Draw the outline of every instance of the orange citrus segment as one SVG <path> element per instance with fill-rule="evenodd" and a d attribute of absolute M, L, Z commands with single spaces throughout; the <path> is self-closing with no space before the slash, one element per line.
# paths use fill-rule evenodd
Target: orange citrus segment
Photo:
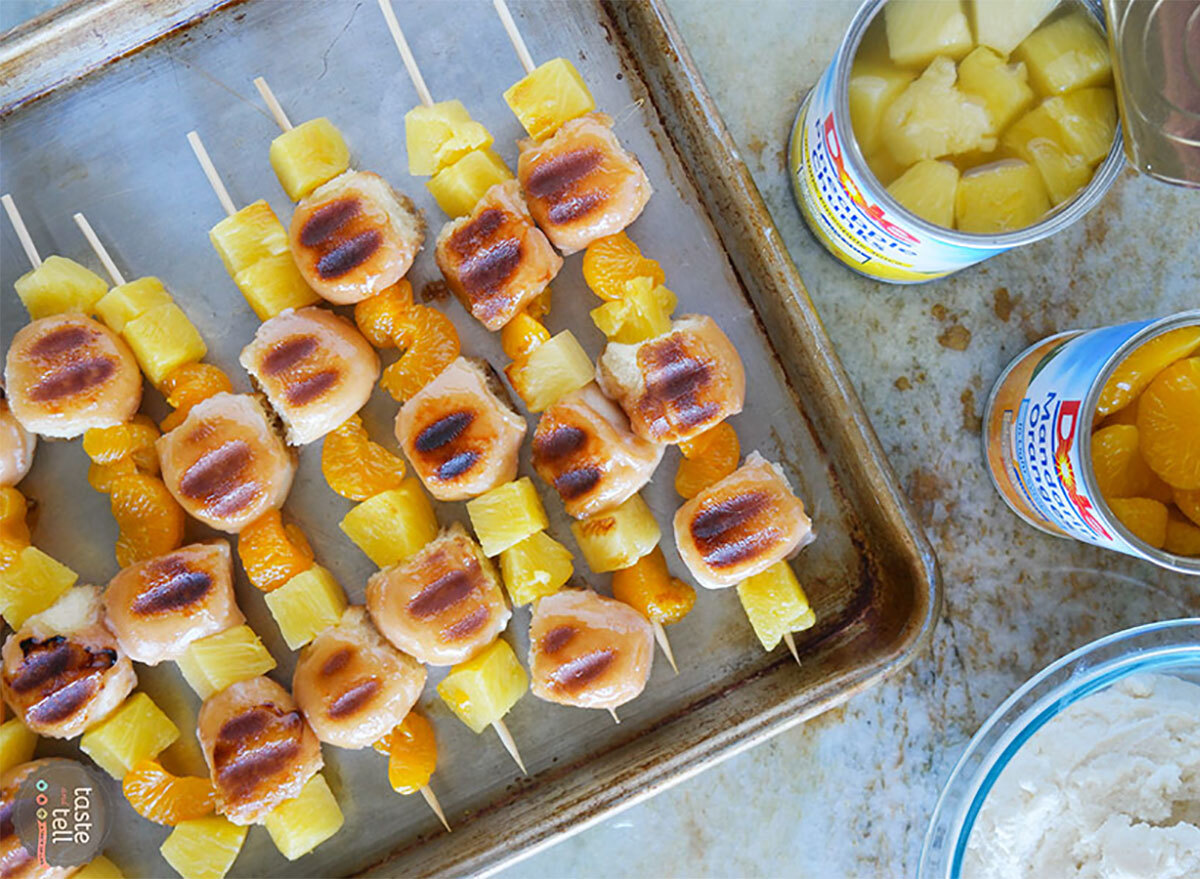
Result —
<path fill-rule="evenodd" d="M 1188 518 L 1200 526 L 1200 490 L 1188 490 L 1174 489 L 1173 494 L 1173 500 L 1178 509 Z"/>
<path fill-rule="evenodd" d="M 404 461 L 370 439 L 359 416 L 354 415 L 324 438 L 321 461 L 322 471 L 328 484 L 335 492 L 351 500 L 364 501 L 382 492 L 399 487 L 403 481 L 406 470 Z"/>
<path fill-rule="evenodd" d="M 122 780 L 122 790 L 126 798 L 137 813 L 149 821 L 172 827 L 183 821 L 200 818 L 213 812 L 215 807 L 215 796 L 212 783 L 208 778 L 176 776 L 168 772 L 155 760 L 147 759 L 136 763 Z"/>
<path fill-rule="evenodd" d="M 1130 404 L 1153 380 L 1164 369 L 1176 361 L 1188 356 L 1200 346 L 1200 327 L 1183 327 L 1163 334 L 1147 342 L 1135 350 L 1116 368 L 1103 387 L 1097 407 L 1098 414 L 1104 417 Z"/>
<path fill-rule="evenodd" d="M 30 544 L 31 537 L 26 517 L 27 503 L 20 491 L 12 487 L 2 487 L 0 491 L 0 570 L 7 568 L 21 551 Z"/>
<path fill-rule="evenodd" d="M 1134 426 L 1118 424 L 1102 428 L 1091 436 L 1091 458 L 1098 488 L 1105 498 L 1138 497 L 1149 497 L 1164 503 L 1171 502 L 1171 488 L 1156 475 L 1145 462 L 1139 452 L 1138 429 Z"/>
<path fill-rule="evenodd" d="M 265 513 L 240 532 L 237 544 L 238 556 L 250 582 L 262 592 L 270 592 L 284 585 L 294 577 L 313 566 L 314 554 L 307 539 L 296 525 L 284 523 L 278 509 Z"/>
<path fill-rule="evenodd" d="M 634 608 L 651 621 L 666 625 L 678 622 L 690 611 L 695 601 L 695 590 L 683 581 L 670 577 L 662 550 L 656 546 L 652 551 L 638 560 L 634 565 L 614 572 L 612 584 L 613 596 Z"/>
<path fill-rule="evenodd" d="M 1161 371 L 1147 388 L 1139 402 L 1137 424 L 1142 455 L 1155 473 L 1173 487 L 1186 490 L 1200 489 L 1200 356 L 1178 361 Z"/>
<path fill-rule="evenodd" d="M 401 280 L 377 294 L 357 303 L 354 309 L 354 319 L 361 333 L 377 348 L 397 347 L 396 338 L 400 331 L 402 323 L 407 319 L 414 306 L 411 284 L 405 279 Z"/>
<path fill-rule="evenodd" d="M 109 464 L 90 464 L 87 478 L 90 485 L 98 492 L 107 493 L 111 491 L 113 482 L 119 477 L 136 474 L 137 469 L 131 458 L 123 458 Z"/>
<path fill-rule="evenodd" d="M 184 421 L 191 408 L 203 400 L 222 392 L 233 392 L 232 383 L 228 375 L 218 367 L 208 363 L 192 362 L 179 367 L 168 374 L 161 388 L 168 404 L 175 410 L 161 422 L 161 427 L 164 432 L 169 431 Z"/>
<path fill-rule="evenodd" d="M 665 273 L 656 261 L 643 256 L 636 243 L 631 240 L 624 231 L 613 235 L 598 239 L 587 246 L 583 261 L 583 272 L 585 280 L 592 292 L 602 299 L 610 301 L 620 299 L 624 295 L 626 282 L 639 277 L 650 277 L 656 286 L 665 283 Z"/>
<path fill-rule="evenodd" d="M 528 303 L 525 310 L 532 318 L 538 321 L 542 321 L 549 313 L 551 309 L 552 299 L 552 290 L 550 286 L 546 286 L 535 298 Z"/>
<path fill-rule="evenodd" d="M 503 350 L 512 361 L 521 361 L 540 345 L 550 339 L 550 334 L 544 324 L 530 316 L 527 312 L 520 312 L 501 329 L 501 339 Z"/>
<path fill-rule="evenodd" d="M 680 446 L 685 458 L 680 463 L 675 478 L 675 489 L 684 498 L 691 498 L 736 470 L 740 454 L 740 445 L 735 429 L 723 422 Z"/>
<path fill-rule="evenodd" d="M 128 422 L 109 427 L 88 429 L 83 437 L 83 450 L 95 464 L 112 464 L 121 459 L 130 458 L 139 470 L 157 475 L 159 467 L 154 445 L 161 433 L 150 417 L 138 414 Z"/>
<path fill-rule="evenodd" d="M 374 746 L 378 750 L 385 751 L 389 754 L 388 767 L 389 782 L 395 791 L 403 795 L 410 795 L 425 787 L 436 768 L 437 758 L 437 747 L 432 727 L 426 719 L 414 710 L 409 712 L 401 723 Z"/>
<path fill-rule="evenodd" d="M 1156 548 L 1162 548 L 1165 542 L 1168 515 L 1167 506 L 1157 501 L 1146 498 L 1112 498 L 1106 500 L 1114 515 L 1139 539 Z"/>
<path fill-rule="evenodd" d="M 453 323 L 442 312 L 429 306 L 417 305 L 412 308 L 408 316 L 402 323 L 396 339 L 405 350 L 401 357 L 384 370 L 380 385 L 401 403 L 414 395 L 460 355 L 460 341 Z"/>
<path fill-rule="evenodd" d="M 1193 557 L 1200 556 L 1200 527 L 1178 514 L 1172 513 L 1168 518 L 1163 549 L 1177 555 Z"/>
<path fill-rule="evenodd" d="M 178 547 L 183 542 L 185 519 L 184 512 L 159 477 L 141 473 L 118 476 L 109 486 L 110 508 L 120 530 L 115 549 L 117 562 L 123 567 L 163 554 Z"/>

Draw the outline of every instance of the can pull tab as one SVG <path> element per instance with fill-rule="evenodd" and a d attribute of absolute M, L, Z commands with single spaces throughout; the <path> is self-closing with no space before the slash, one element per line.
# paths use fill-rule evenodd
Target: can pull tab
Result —
<path fill-rule="evenodd" d="M 1127 159 L 1139 171 L 1167 183 L 1200 188 L 1200 0 L 1104 0 L 1112 60 Z"/>

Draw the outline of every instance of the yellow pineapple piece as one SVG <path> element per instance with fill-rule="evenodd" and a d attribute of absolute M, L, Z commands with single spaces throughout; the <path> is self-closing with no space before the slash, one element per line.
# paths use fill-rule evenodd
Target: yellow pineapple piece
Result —
<path fill-rule="evenodd" d="M 639 494 L 635 494 L 614 510 L 594 515 L 571 525 L 571 530 L 591 570 L 600 573 L 627 568 L 654 549 L 661 539 L 661 531 L 649 508 Z"/>
<path fill-rule="evenodd" d="M 594 323 L 605 334 L 609 341 L 631 344 L 641 342 L 669 332 L 671 328 L 671 315 L 677 304 L 677 298 L 673 292 L 661 285 L 655 285 L 654 280 L 648 277 L 639 277 L 625 283 L 625 295 L 620 299 L 609 301 L 591 311 L 590 315 Z"/>
<path fill-rule="evenodd" d="M 538 140 L 546 138 L 566 122 L 595 110 L 595 102 L 584 80 L 572 63 L 564 58 L 556 58 L 540 65 L 504 92 L 504 99 L 530 136 Z"/>
<path fill-rule="evenodd" d="M 493 142 L 493 137 L 484 126 L 473 120 L 460 100 L 447 100 L 428 106 L 418 105 L 407 112 L 404 118 L 409 171 L 413 176 L 429 176 L 456 162 L 470 152 L 489 148 Z"/>
<path fill-rule="evenodd" d="M 498 639 L 470 660 L 454 666 L 449 673 L 437 686 L 437 692 L 453 713 L 477 734 L 504 717 L 528 689 L 528 677 L 512 649 L 504 639 Z"/>
<path fill-rule="evenodd" d="M 977 96 L 965 94 L 955 85 L 956 77 L 955 65 L 948 57 L 938 56 L 923 73 L 897 96 L 883 113 L 880 130 L 881 140 L 896 161 L 903 165 L 909 165 L 918 161 L 977 150 L 992 150 L 997 140 L 991 135 L 992 121 L 983 100 Z"/>
<path fill-rule="evenodd" d="M 466 154 L 452 164 L 439 170 L 426 185 L 443 211 L 452 218 L 468 215 L 491 186 L 513 179 L 513 175 L 499 155 L 490 149 L 479 149 Z"/>
<path fill-rule="evenodd" d="M 13 717 L 0 725 L 0 776 L 2 776 L 15 766 L 29 761 L 32 757 L 37 741 L 37 735 L 25 727 L 19 719 Z"/>
<path fill-rule="evenodd" d="M 299 201 L 319 186 L 347 170 L 350 164 L 349 150 L 339 130 L 325 116 L 302 123 L 279 135 L 272 141 L 269 151 L 269 159 L 282 186 L 292 201 Z"/>
<path fill-rule="evenodd" d="M 515 545 L 531 535 L 548 527 L 548 517 L 532 482 L 527 476 L 514 481 L 503 484 L 467 502 L 467 511 L 484 554 L 490 558 Z"/>
<path fill-rule="evenodd" d="M 971 0 L 971 10 L 976 40 L 980 45 L 990 47 L 1006 57 L 1035 29 L 1058 4 L 1059 0 Z"/>
<path fill-rule="evenodd" d="M 347 603 L 344 590 L 328 570 L 319 565 L 314 566 L 293 577 L 282 586 L 265 594 L 264 598 L 289 648 L 295 650 L 307 643 L 317 634 L 340 619 Z"/>
<path fill-rule="evenodd" d="M 897 66 L 890 60 L 883 32 L 872 29 L 859 47 L 850 74 L 848 93 L 852 130 L 864 156 L 875 153 L 880 147 L 879 129 L 883 112 L 917 75 L 915 71 Z"/>
<path fill-rule="evenodd" d="M 1107 41 L 1097 25 L 1083 11 L 1076 11 L 1056 19 L 1040 27 L 1027 37 L 1014 51 L 1014 57 L 1027 65 L 1031 82 L 1042 96 L 1059 95 L 1077 89 L 1107 83 L 1111 77 L 1111 63 Z"/>
<path fill-rule="evenodd" d="M 234 683 L 265 674 L 276 666 L 276 662 L 257 635 L 248 625 L 242 624 L 192 642 L 176 662 L 187 683 L 204 700 Z"/>
<path fill-rule="evenodd" d="M 1027 227 L 1041 218 L 1051 207 L 1041 176 L 1033 166 L 1021 160 L 1009 159 L 974 168 L 961 175 L 957 192 L 955 213 L 957 229 L 978 234 L 997 234 Z"/>
<path fill-rule="evenodd" d="M 202 818 L 183 821 L 176 826 L 160 847 L 160 852 L 169 865 L 184 879 L 222 879 L 229 871 L 241 850 L 248 830 L 247 826 L 234 825 L 222 816 L 210 816 Z"/>
<path fill-rule="evenodd" d="M 80 741 L 80 749 L 114 778 L 121 779 L 139 761 L 154 758 L 180 737 L 179 729 L 145 692 L 135 692 L 100 723 L 86 731 Z"/>
<path fill-rule="evenodd" d="M 1043 105 L 1047 114 L 1056 124 L 1059 135 L 1059 141 L 1070 153 L 1080 156 L 1091 165 L 1097 164 L 1109 154 L 1115 136 L 1116 124 L 1116 108 L 1113 90 L 1106 88 L 1086 88 L 1046 100 Z"/>
<path fill-rule="evenodd" d="M 908 210 L 927 221 L 946 228 L 953 228 L 955 199 L 959 178 L 959 171 L 954 165 L 944 161 L 924 160 L 914 165 L 887 187 L 889 194 Z"/>
<path fill-rule="evenodd" d="M 1002 146 L 1006 151 L 1027 161 L 1038 170 L 1052 203 L 1056 205 L 1070 198 L 1092 178 L 1091 166 L 1080 156 L 1071 154 L 1062 143 L 1062 132 L 1044 103 L 1027 112 L 1005 132 L 1002 138 Z"/>
<path fill-rule="evenodd" d="M 343 814 L 323 775 L 319 773 L 312 776 L 305 784 L 297 797 L 283 802 L 269 813 L 263 822 L 272 840 L 282 855 L 289 860 L 294 860 L 309 852 L 338 832 L 344 822 Z"/>
<path fill-rule="evenodd" d="M 896 180 L 909 167 L 898 162 L 893 158 L 886 146 L 881 146 L 873 153 L 869 154 L 864 157 L 868 166 L 879 182 L 885 186 Z"/>
<path fill-rule="evenodd" d="M 584 386 L 595 379 L 595 367 L 585 351 L 569 330 L 564 330 L 540 345 L 524 360 L 508 365 L 506 375 L 530 412 L 540 412 L 564 395 Z"/>
<path fill-rule="evenodd" d="M 98 275 L 72 260 L 53 254 L 44 260 L 40 266 L 22 275 L 14 284 L 17 294 L 33 320 L 65 312 L 93 313 L 97 302 L 104 296 L 108 289 L 107 283 Z"/>
<path fill-rule="evenodd" d="M 942 0 L 936 3 L 925 0 L 889 0 L 883 8 L 890 57 L 898 65 L 920 67 L 930 62 L 937 56 L 945 56 L 956 60 L 966 55 L 974 45 L 968 20 L 960 0 Z"/>
<path fill-rule="evenodd" d="M 157 388 L 172 371 L 185 364 L 201 361 L 207 352 L 207 347 L 201 335 L 184 312 L 174 302 L 156 306 L 125 324 L 122 335 L 134 354 L 145 375 Z"/>
<path fill-rule="evenodd" d="M 958 85 L 962 92 L 980 97 L 987 108 L 991 124 L 988 134 L 995 135 L 1003 130 L 1033 103 L 1034 94 L 1028 83 L 1027 71 L 1023 64 L 1007 64 L 1001 56 L 991 49 L 982 46 L 972 51 L 960 64 L 958 70 Z"/>
<path fill-rule="evenodd" d="M 103 855 L 98 855 L 72 875 L 72 879 L 124 879 L 124 874 L 116 864 Z"/>
<path fill-rule="evenodd" d="M 779 561 L 766 570 L 738 584 L 737 593 L 746 614 L 764 649 L 770 651 L 776 647 L 785 634 L 810 628 L 815 624 L 815 616 L 804 592 L 787 561 Z"/>
<path fill-rule="evenodd" d="M 77 581 L 78 575 L 72 570 L 33 546 L 25 546 L 11 564 L 0 572 L 0 613 L 14 631 L 19 629 L 28 617 L 51 606 Z"/>
<path fill-rule="evenodd" d="M 155 307 L 172 303 L 173 299 L 160 280 L 155 277 L 143 277 L 112 288 L 96 303 L 95 310 L 101 320 L 111 329 L 118 334 L 122 333 L 126 324 Z"/>
<path fill-rule="evenodd" d="M 431 503 L 415 477 L 408 477 L 399 487 L 378 494 L 352 508 L 340 522 L 339 527 L 380 568 L 387 567 L 408 558 L 437 535 L 438 525 Z"/>
<path fill-rule="evenodd" d="M 525 605 L 540 597 L 555 593 L 567 583 L 574 572 L 573 555 L 565 546 L 543 531 L 538 531 L 500 553 L 500 565 L 503 579 L 513 605 Z"/>
<path fill-rule="evenodd" d="M 290 251 L 265 257 L 240 271 L 234 276 L 235 283 L 260 320 L 268 320 L 286 309 L 297 309 L 320 301 L 320 297 L 307 284 L 300 273 Z"/>
<path fill-rule="evenodd" d="M 269 256 L 290 252 L 285 229 L 267 202 L 261 199 L 248 205 L 214 225 L 209 232 L 210 239 L 222 260 L 230 276 L 234 277 L 240 271 Z"/>

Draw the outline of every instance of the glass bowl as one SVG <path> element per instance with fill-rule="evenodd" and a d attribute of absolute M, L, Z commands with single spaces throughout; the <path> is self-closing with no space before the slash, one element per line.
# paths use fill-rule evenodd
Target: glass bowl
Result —
<path fill-rule="evenodd" d="M 1008 763 L 1034 733 L 1066 707 L 1135 673 L 1166 673 L 1200 685 L 1200 617 L 1151 623 L 1106 636 L 1057 660 L 1017 689 L 982 725 L 955 766 L 938 799 L 924 841 L 918 869 L 918 879 L 959 879 L 969 838 L 982 805 Z"/>

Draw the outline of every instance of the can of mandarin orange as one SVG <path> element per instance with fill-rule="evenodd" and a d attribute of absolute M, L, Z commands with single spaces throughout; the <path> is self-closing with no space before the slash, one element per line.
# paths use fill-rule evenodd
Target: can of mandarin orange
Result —
<path fill-rule="evenodd" d="M 1200 574 L 1200 308 L 1158 319 L 1056 334 L 1028 348 L 1005 369 L 991 391 L 984 409 L 983 442 L 985 461 L 995 486 L 1010 508 L 1026 522 L 1052 535 L 1072 538 L 1134 556 L 1175 571 Z"/>

